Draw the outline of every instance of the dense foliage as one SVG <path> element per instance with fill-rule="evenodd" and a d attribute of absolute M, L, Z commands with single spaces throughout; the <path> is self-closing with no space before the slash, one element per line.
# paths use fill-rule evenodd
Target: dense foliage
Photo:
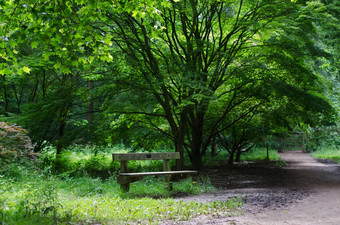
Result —
<path fill-rule="evenodd" d="M 90 144 L 103 145 L 121 143 L 150 151 L 171 146 L 182 155 L 181 160 L 177 160 L 177 168 L 183 167 L 185 158 L 189 158 L 193 167 L 199 169 L 208 150 L 222 137 L 226 149 L 230 152 L 243 152 L 267 135 L 283 136 L 288 131 L 298 129 L 307 131 L 314 127 L 337 125 L 339 109 L 339 6 L 336 1 L 246 0 L 229 1 L 208 0 L 112 1 L 38 1 L 33 0 L 17 1 L 6 0 L 0 3 L 0 86 L 1 90 L 0 109 L 5 116 L 19 115 L 18 123 L 29 130 L 37 152 L 49 143 L 56 145 L 58 155 L 71 144 Z"/>

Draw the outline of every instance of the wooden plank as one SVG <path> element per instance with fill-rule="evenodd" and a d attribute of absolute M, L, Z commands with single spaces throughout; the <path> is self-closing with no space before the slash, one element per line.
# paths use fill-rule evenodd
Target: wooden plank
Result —
<path fill-rule="evenodd" d="M 115 161 L 120 161 L 139 160 L 155 160 L 174 159 L 180 159 L 180 155 L 179 152 L 166 152 L 162 153 L 114 153 L 112 154 L 114 162 Z"/>
<path fill-rule="evenodd" d="M 142 177 L 138 177 L 126 176 L 117 176 L 117 182 L 120 184 L 128 184 L 138 181 L 142 180 Z"/>
<path fill-rule="evenodd" d="M 153 172 L 149 172 L 131 173 L 120 173 L 119 176 L 137 177 L 144 176 L 151 176 L 156 175 L 154 176 L 163 175 L 168 175 L 185 174 L 197 174 L 197 171 L 187 170 L 183 171 L 165 171 Z"/>
<path fill-rule="evenodd" d="M 120 169 L 120 173 L 127 173 L 128 171 L 128 165 L 127 161 L 120 161 L 120 166 L 121 164 Z"/>
<path fill-rule="evenodd" d="M 164 161 L 163 159 L 163 171 L 171 171 L 171 167 L 170 160 L 169 159 L 165 159 Z"/>

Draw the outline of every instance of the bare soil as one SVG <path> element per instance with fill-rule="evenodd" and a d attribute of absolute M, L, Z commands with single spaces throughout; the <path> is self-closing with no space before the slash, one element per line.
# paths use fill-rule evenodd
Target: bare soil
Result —
<path fill-rule="evenodd" d="M 316 160 L 307 154 L 300 151 L 289 152 L 281 153 L 281 158 L 288 164 L 283 167 L 279 167 L 273 163 L 263 162 L 238 164 L 232 167 L 228 166 L 211 167 L 204 170 L 204 174 L 209 176 L 214 186 L 220 190 L 217 192 L 195 196 L 183 196 L 179 198 L 184 201 L 197 201 L 201 202 L 226 201 L 233 197 L 237 197 L 241 196 L 245 203 L 241 210 L 240 214 L 232 217 L 222 216 L 200 216 L 186 222 L 182 222 L 179 224 L 222 224 L 255 225 L 338 225 L 340 224 L 340 166 L 329 161 L 323 160 Z"/>

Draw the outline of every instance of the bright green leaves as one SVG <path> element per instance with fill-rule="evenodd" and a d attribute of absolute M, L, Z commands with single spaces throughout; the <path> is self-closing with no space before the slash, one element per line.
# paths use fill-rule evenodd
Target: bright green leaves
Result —
<path fill-rule="evenodd" d="M 165 8 L 170 8 L 171 6 L 171 5 L 170 1 L 161 1 L 161 6 Z"/>
<path fill-rule="evenodd" d="M 12 71 L 10 69 L 6 68 L 2 69 L 0 69 L 0 75 L 11 75 Z"/>
<path fill-rule="evenodd" d="M 145 17 L 146 13 L 145 12 L 141 12 L 141 11 L 136 10 L 132 12 L 132 17 L 137 18 L 135 19 L 140 19 Z"/>
<path fill-rule="evenodd" d="M 19 75 L 23 75 L 25 73 L 29 74 L 31 70 L 29 67 L 25 66 L 24 66 L 19 69 L 17 69 L 19 70 L 15 72 Z"/>
<path fill-rule="evenodd" d="M 111 54 L 107 53 L 106 55 L 103 55 L 99 58 L 103 61 L 108 62 L 112 62 L 113 60 L 113 56 Z"/>
<path fill-rule="evenodd" d="M 22 66 L 22 71 L 24 71 L 26 73 L 30 73 L 31 69 L 26 66 L 24 66 L 23 68 Z"/>
<path fill-rule="evenodd" d="M 89 36 L 85 38 L 86 43 L 87 42 L 91 42 L 92 40 L 92 36 Z"/>
<path fill-rule="evenodd" d="M 31 44 L 32 49 L 37 48 L 39 44 L 37 41 L 33 41 Z"/>
<path fill-rule="evenodd" d="M 17 46 L 17 42 L 13 40 L 9 40 L 8 44 L 9 42 L 10 47 L 15 48 Z"/>
<path fill-rule="evenodd" d="M 112 46 L 112 43 L 111 38 L 106 38 L 105 37 L 104 42 L 110 46 Z"/>

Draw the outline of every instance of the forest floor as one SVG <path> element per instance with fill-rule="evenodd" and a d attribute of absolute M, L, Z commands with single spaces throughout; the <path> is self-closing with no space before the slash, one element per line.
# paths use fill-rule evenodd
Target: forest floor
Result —
<path fill-rule="evenodd" d="M 239 214 L 232 217 L 214 216 L 201 216 L 194 218 L 186 222 L 181 221 L 181 224 L 222 224 L 255 225 L 336 225 L 340 224 L 340 166 L 327 160 L 319 160 L 312 158 L 309 154 L 298 151 L 280 153 L 282 159 L 288 164 L 283 167 L 279 167 L 273 163 L 268 162 L 258 163 L 244 163 L 232 166 L 206 168 L 204 173 L 209 176 L 213 185 L 218 188 L 217 192 L 195 196 L 182 196 L 177 198 L 184 201 L 197 201 L 201 202 L 226 201 L 233 197 L 241 197 L 245 203 Z M 166 222 L 163 224 L 172 224 Z"/>

